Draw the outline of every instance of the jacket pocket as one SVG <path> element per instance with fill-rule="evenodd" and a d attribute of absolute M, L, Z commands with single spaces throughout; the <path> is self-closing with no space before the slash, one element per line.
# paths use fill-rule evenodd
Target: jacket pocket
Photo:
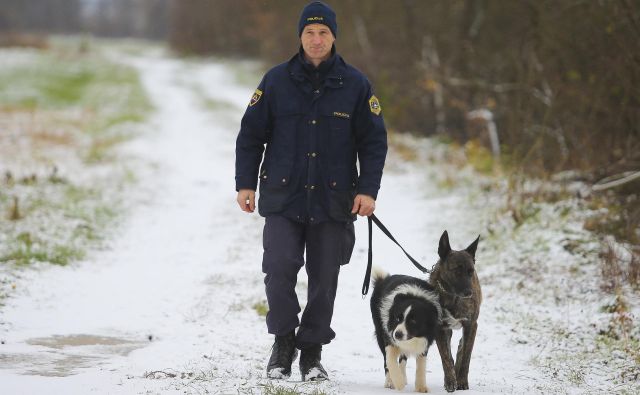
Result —
<path fill-rule="evenodd" d="M 262 215 L 273 214 L 281 212 L 284 208 L 289 198 L 290 192 L 288 187 L 290 182 L 291 166 L 285 165 L 275 165 L 273 166 L 265 167 L 261 170 L 258 206 L 259 212 Z"/>
<path fill-rule="evenodd" d="M 329 181 L 329 214 L 333 220 L 344 222 L 350 222 L 355 220 L 355 215 L 351 213 L 355 196 L 356 186 L 356 180 L 357 176 L 353 174 L 351 169 L 346 167 L 340 167 L 332 169 Z"/>

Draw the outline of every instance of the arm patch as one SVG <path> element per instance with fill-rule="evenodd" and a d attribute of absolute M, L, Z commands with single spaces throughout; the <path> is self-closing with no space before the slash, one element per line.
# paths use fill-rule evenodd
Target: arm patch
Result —
<path fill-rule="evenodd" d="M 381 107 L 378 98 L 374 95 L 373 94 L 369 100 L 369 103 L 370 111 L 376 115 L 380 115 L 381 111 Z"/>
<path fill-rule="evenodd" d="M 256 90 L 251 98 L 249 105 L 250 107 L 256 104 L 260 99 L 263 93 L 260 89 L 256 89 Z"/>

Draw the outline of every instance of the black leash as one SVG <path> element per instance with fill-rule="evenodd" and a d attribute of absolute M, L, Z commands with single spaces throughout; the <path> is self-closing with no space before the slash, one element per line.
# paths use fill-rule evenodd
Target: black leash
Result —
<path fill-rule="evenodd" d="M 369 235 L 368 239 L 369 243 L 368 258 L 367 268 L 366 270 L 365 277 L 362 289 L 362 293 L 363 297 L 367 295 L 370 283 L 370 279 L 372 266 L 372 222 L 374 222 L 381 231 L 397 245 L 398 245 L 409 259 L 418 269 L 424 273 L 428 273 L 432 272 L 421 265 L 412 257 L 406 252 L 404 248 L 400 245 L 389 231 L 373 213 L 368 218 L 368 225 Z"/>

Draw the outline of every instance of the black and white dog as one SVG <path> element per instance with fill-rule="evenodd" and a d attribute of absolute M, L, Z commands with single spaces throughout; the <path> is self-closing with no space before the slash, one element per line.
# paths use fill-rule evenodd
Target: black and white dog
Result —
<path fill-rule="evenodd" d="M 385 387 L 401 390 L 407 385 L 406 370 L 407 357 L 416 357 L 416 365 L 415 390 L 419 392 L 428 392 L 426 381 L 426 358 L 428 349 L 434 341 L 439 330 L 445 325 L 449 327 L 459 326 L 446 310 L 441 307 L 437 290 L 426 281 L 414 277 L 402 275 L 390 275 L 379 268 L 374 266 L 372 275 L 374 288 L 371 298 L 371 309 L 377 341 L 384 358 L 385 380 Z"/>

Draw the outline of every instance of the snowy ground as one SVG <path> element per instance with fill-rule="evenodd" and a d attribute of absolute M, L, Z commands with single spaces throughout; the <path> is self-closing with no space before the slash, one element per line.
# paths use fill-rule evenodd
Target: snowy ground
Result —
<path fill-rule="evenodd" d="M 238 69 L 221 63 L 178 60 L 159 54 L 127 59 L 143 72 L 143 81 L 157 111 L 144 135 L 125 146 L 126 152 L 144 159 L 148 165 L 137 169 L 140 182 L 129 198 L 136 208 L 120 228 L 107 251 L 96 252 L 83 261 L 66 267 L 43 267 L 22 272 L 16 292 L 5 304 L 0 340 L 0 392 L 4 394 L 99 393 L 256 393 L 274 391 L 270 385 L 283 386 L 305 393 L 389 394 L 396 391 L 383 388 L 382 358 L 374 339 L 368 301 L 359 294 L 366 263 L 366 221 L 358 219 L 356 228 L 358 239 L 351 263 L 342 270 L 333 324 L 337 337 L 323 352 L 323 362 L 333 380 L 320 384 L 300 383 L 297 365 L 289 382 L 270 382 L 262 377 L 272 341 L 263 319 L 252 307 L 265 299 L 260 265 L 262 218 L 243 213 L 236 207 L 234 187 L 234 144 L 241 115 L 254 88 L 234 82 Z M 480 242 L 477 258 L 484 299 L 470 372 L 470 393 L 559 393 L 614 392 L 617 388 L 607 383 L 607 368 L 603 366 L 604 376 L 573 381 L 544 369 L 536 362 L 550 354 L 545 332 L 533 328 L 518 334 L 513 313 L 545 316 L 554 306 L 537 287 L 517 285 L 519 280 L 545 281 L 547 273 L 529 273 L 519 257 L 496 251 L 501 245 Z M 470 203 L 470 196 L 482 196 L 477 190 L 443 187 L 443 176 L 459 176 L 443 163 L 448 159 L 431 143 L 398 138 L 400 144 L 413 145 L 419 155 L 411 162 L 404 161 L 401 150 L 391 151 L 376 212 L 405 247 L 427 267 L 437 260 L 437 242 L 443 230 L 448 229 L 453 249 L 465 248 L 478 234 L 486 235 L 490 200 Z M 374 240 L 375 263 L 392 273 L 419 274 L 396 247 L 378 231 Z M 591 319 L 579 309 L 594 310 L 598 294 L 586 292 L 585 302 L 580 294 L 549 316 L 583 324 Z M 433 393 L 445 393 L 439 357 L 435 346 L 428 357 L 427 383 Z M 561 248 L 550 253 L 562 260 L 570 260 Z M 305 275 L 301 271 L 299 295 L 303 301 Z M 631 394 L 638 388 L 627 385 L 621 388 Z M 414 391 L 412 379 L 404 392 Z M 512 243 L 522 242 L 514 235 Z M 596 269 L 586 267 L 587 275 Z"/>

